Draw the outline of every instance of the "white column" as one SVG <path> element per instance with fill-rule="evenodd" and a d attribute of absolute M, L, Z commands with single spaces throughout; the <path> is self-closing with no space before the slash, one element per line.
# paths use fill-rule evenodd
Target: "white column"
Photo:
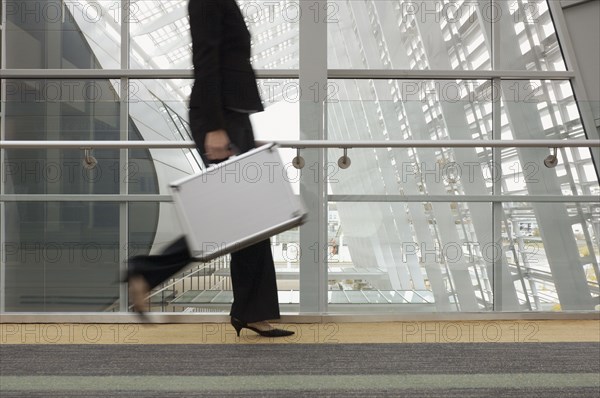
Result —
<path fill-rule="evenodd" d="M 300 229 L 300 311 L 304 313 L 324 313 L 327 308 L 327 218 L 326 151 L 321 149 L 301 151 L 306 165 L 302 171 L 300 193 L 309 213 L 308 221 Z M 301 14 L 299 30 L 301 35 L 299 47 L 300 57 L 299 80 L 301 93 L 300 102 L 300 140 L 320 140 L 327 139 L 324 124 L 325 116 L 324 102 L 326 94 L 327 76 L 327 1 L 323 0 L 299 1 Z"/>
<path fill-rule="evenodd" d="M 120 275 L 124 275 L 127 269 L 128 248 L 129 244 L 128 213 L 129 203 L 124 201 L 119 204 L 119 263 Z M 130 0 L 122 0 L 121 19 L 121 55 L 120 64 L 122 69 L 129 69 L 130 29 L 129 21 L 130 15 Z M 120 78 L 120 140 L 124 141 L 128 140 L 129 127 L 129 78 Z M 126 166 L 128 165 L 129 153 L 128 149 L 121 149 L 119 160 L 119 181 L 120 179 L 119 193 L 124 196 L 128 194 L 128 171 Z M 126 284 L 119 284 L 119 312 L 128 312 L 128 289 Z"/>

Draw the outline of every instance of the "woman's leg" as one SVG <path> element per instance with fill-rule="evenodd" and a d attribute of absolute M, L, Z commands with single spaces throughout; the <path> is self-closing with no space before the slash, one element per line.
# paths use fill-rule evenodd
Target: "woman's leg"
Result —
<path fill-rule="evenodd" d="M 234 299 L 231 310 L 231 316 L 243 322 L 249 323 L 273 319 L 278 319 L 280 315 L 275 271 L 269 238 L 231 254 L 231 271 Z"/>
<path fill-rule="evenodd" d="M 231 311 L 231 317 L 247 323 L 279 318 L 279 307 L 274 264 L 269 239 L 268 239 L 231 254 L 231 263 L 230 267 L 234 298 Z M 247 152 L 255 147 L 253 130 L 248 114 L 224 109 L 225 128 L 230 140 L 241 153 Z M 190 108 L 190 121 L 192 133 L 200 154 L 204 154 L 204 136 L 199 112 L 195 108 Z M 208 161 L 203 157 L 204 163 Z"/>
<path fill-rule="evenodd" d="M 134 256 L 128 260 L 129 266 L 128 273 L 129 277 L 134 275 L 143 277 L 148 284 L 149 288 L 152 289 L 162 283 L 183 268 L 193 260 L 184 237 L 181 237 L 168 246 L 161 254 L 155 255 L 146 255 Z"/>

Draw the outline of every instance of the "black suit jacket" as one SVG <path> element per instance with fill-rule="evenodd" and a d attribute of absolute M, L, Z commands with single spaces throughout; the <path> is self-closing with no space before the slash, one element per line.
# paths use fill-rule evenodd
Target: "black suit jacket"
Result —
<path fill-rule="evenodd" d="M 263 107 L 257 87 L 255 75 L 250 62 L 250 34 L 245 23 L 240 9 L 235 0 L 189 0 L 188 7 L 192 39 L 194 74 L 195 79 L 190 99 L 190 108 L 193 108 L 197 116 L 196 124 L 201 131 L 195 132 L 200 134 L 225 128 L 223 112 L 225 108 L 241 111 L 252 112 L 262 111 Z"/>

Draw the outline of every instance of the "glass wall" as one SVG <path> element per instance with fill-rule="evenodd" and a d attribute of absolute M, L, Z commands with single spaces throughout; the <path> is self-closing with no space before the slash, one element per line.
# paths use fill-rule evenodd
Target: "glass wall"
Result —
<path fill-rule="evenodd" d="M 565 161 L 555 168 L 547 168 L 543 161 L 549 154 L 548 148 L 534 148 L 513 148 L 494 151 L 489 148 L 431 150 L 423 148 L 352 150 L 350 169 L 337 173 L 329 188 L 343 232 L 336 232 L 348 245 L 340 248 L 351 269 L 378 269 L 383 278 L 345 280 L 345 290 L 376 290 L 389 283 L 397 288 L 431 286 L 439 309 L 448 310 L 448 295 L 452 295 L 454 310 L 477 311 L 489 309 L 515 311 L 526 310 L 586 309 L 598 303 L 598 250 L 594 214 L 583 204 L 577 204 L 576 221 L 570 216 L 572 203 L 472 203 L 467 199 L 474 195 L 587 195 L 592 199 L 599 194 L 597 169 L 588 148 L 562 148 L 556 155 Z M 562 71 L 566 69 L 547 1 L 499 1 L 455 1 L 423 2 L 405 1 L 329 2 L 341 17 L 328 26 L 328 67 L 375 71 L 392 69 L 450 71 L 512 70 L 517 71 Z M 328 103 L 329 138 L 333 140 L 389 140 L 586 139 L 586 135 L 569 80 L 500 79 L 423 81 L 386 79 L 374 80 L 330 80 L 336 94 Z M 456 269 L 448 266 L 449 256 L 440 255 L 434 264 L 427 260 L 427 250 L 415 254 L 418 265 L 411 273 L 403 244 L 440 248 L 471 246 L 473 242 L 494 244 L 499 253 L 491 257 L 480 251 L 478 260 L 473 260 L 473 250 L 462 250 L 472 271 L 462 279 Z M 423 205 L 406 196 L 453 196 L 455 200 L 448 209 L 442 202 Z M 546 274 L 533 277 L 525 264 L 534 256 Z M 540 298 L 534 291 L 540 282 L 553 293 Z M 414 227 L 433 223 L 437 227 L 429 234 Z M 464 230 L 458 234 L 449 226 L 443 226 L 451 219 Z M 580 251 L 596 253 L 581 261 Z M 357 216 L 359 208 L 374 218 Z M 348 242 L 362 236 L 363 244 Z M 557 241 L 543 251 L 544 242 Z M 340 157 L 339 151 L 330 151 L 332 158 Z M 544 281 L 556 281 L 551 289 Z M 398 278 L 395 270 L 405 268 Z M 571 232 L 574 222 L 579 233 Z M 537 254 L 527 255 L 530 248 Z"/>
<path fill-rule="evenodd" d="M 349 148 L 350 163 L 338 162 L 342 149 L 280 149 L 296 194 L 301 194 L 304 175 L 324 195 L 316 202 L 306 197 L 312 215 L 324 210 L 318 239 L 306 225 L 271 238 L 282 312 L 365 314 L 369 313 L 593 310 L 599 303 L 600 221 L 598 163 L 589 148 L 558 148 L 556 166 L 543 163 L 554 150 L 544 145 L 526 148 L 448 148 L 443 141 L 536 140 L 584 140 L 590 137 L 561 48 L 561 38 L 551 12 L 561 12 L 546 0 L 469 0 L 277 1 L 237 1 L 252 36 L 252 59 L 266 111 L 251 117 L 257 141 L 296 141 L 311 135 L 313 126 L 329 141 L 390 142 L 390 147 Z M 193 82 L 187 1 L 54 1 L 14 0 L 2 2 L 1 72 L 17 73 L 1 79 L 0 129 L 3 142 L 39 141 L 39 146 L 1 149 L 0 310 L 7 312 L 122 312 L 127 310 L 126 290 L 119 283 L 128 256 L 158 252 L 181 234 L 167 184 L 204 168 L 196 149 L 58 149 L 43 147 L 50 141 L 191 141 L 187 103 Z M 232 297 L 228 256 L 209 263 L 196 263 L 155 290 L 150 299 L 154 312 L 228 312 Z M 302 302 L 307 280 L 321 285 L 324 307 Z M 318 152 L 326 164 L 291 168 L 293 158 Z M 306 36 L 315 42 L 300 46 L 300 36 L 316 26 L 324 27 L 322 37 Z M 439 147 L 394 147 L 395 142 L 440 141 Z M 316 255 L 313 267 L 300 266 L 304 257 Z M 324 41 L 328 50 L 324 58 L 313 53 Z"/>
<path fill-rule="evenodd" d="M 120 1 L 75 1 L 49 0 L 45 1 L 27 0 L 9 0 L 5 2 L 5 24 L 6 68 L 41 69 L 110 69 L 119 68 L 121 64 L 120 54 L 121 42 L 121 21 L 128 19 L 128 11 L 124 11 Z"/>
<path fill-rule="evenodd" d="M 187 0 L 139 0 L 130 3 L 131 60 L 132 67 L 148 69 L 188 69 L 191 64 L 191 41 L 189 35 L 189 22 L 187 18 Z M 301 15 L 298 1 L 240 0 L 238 4 L 252 37 L 253 48 L 251 62 L 262 69 L 297 69 L 299 62 L 299 22 Z"/>

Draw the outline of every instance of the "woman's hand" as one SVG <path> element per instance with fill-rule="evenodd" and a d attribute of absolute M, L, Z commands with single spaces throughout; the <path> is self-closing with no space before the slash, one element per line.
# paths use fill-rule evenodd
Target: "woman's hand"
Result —
<path fill-rule="evenodd" d="M 220 160 L 229 158 L 232 154 L 230 147 L 230 141 L 226 131 L 222 129 L 206 133 L 204 143 L 205 155 L 207 159 L 212 160 Z"/>

